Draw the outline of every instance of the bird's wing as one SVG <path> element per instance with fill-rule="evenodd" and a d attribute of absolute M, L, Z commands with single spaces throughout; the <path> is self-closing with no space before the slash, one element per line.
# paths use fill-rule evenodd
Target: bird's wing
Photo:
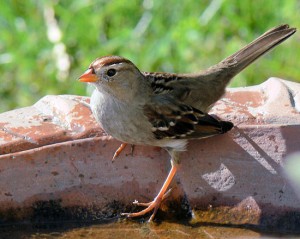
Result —
<path fill-rule="evenodd" d="M 152 90 L 153 95 L 167 95 L 174 98 L 183 103 L 205 112 L 221 97 L 224 92 L 224 89 L 219 89 L 217 84 L 208 81 L 212 77 L 219 77 L 217 76 L 207 76 L 206 72 L 194 74 L 183 74 L 161 73 L 155 73 L 143 72 L 145 78 L 150 86 Z"/>
<path fill-rule="evenodd" d="M 171 95 L 175 98 L 181 101 L 184 101 L 189 95 L 193 87 L 191 84 L 193 85 L 193 81 L 189 80 L 190 81 L 186 81 L 186 77 L 182 77 L 180 74 L 168 73 L 147 72 L 143 72 L 143 76 L 144 75 L 146 80 L 148 81 L 154 95 L 167 95 L 165 94 Z"/>
<path fill-rule="evenodd" d="M 152 129 L 154 136 L 158 139 L 168 138 L 179 139 L 198 138 L 202 138 L 224 133 L 231 129 L 233 126 L 232 122 L 220 121 L 216 119 L 210 115 L 190 106 L 176 101 L 169 97 L 158 95 L 153 97 L 153 99 L 150 104 L 146 104 L 144 107 L 144 112 L 149 121 L 152 125 Z"/>

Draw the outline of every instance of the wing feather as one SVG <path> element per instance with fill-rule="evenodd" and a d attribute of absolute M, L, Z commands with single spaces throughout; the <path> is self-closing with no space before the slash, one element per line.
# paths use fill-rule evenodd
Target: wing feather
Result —
<path fill-rule="evenodd" d="M 144 106 L 144 112 L 149 121 L 152 125 L 152 131 L 154 135 L 157 139 L 170 138 L 177 139 L 181 139 L 202 138 L 224 133 L 231 129 L 234 125 L 230 122 L 224 121 L 220 121 L 216 119 L 212 116 L 197 109 L 191 106 L 175 101 L 170 98 L 158 96 L 155 96 L 153 100 L 152 99 L 152 104 L 148 104 Z"/>

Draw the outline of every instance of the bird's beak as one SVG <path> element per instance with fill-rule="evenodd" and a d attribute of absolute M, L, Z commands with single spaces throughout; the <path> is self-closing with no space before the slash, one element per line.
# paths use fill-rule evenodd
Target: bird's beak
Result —
<path fill-rule="evenodd" d="M 85 73 L 80 76 L 78 80 L 81 82 L 95 82 L 97 81 L 97 77 L 96 74 L 93 73 L 92 69 L 88 69 Z"/>

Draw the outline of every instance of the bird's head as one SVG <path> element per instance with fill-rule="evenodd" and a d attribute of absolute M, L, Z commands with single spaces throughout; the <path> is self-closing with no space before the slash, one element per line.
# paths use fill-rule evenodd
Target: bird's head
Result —
<path fill-rule="evenodd" d="M 132 100 L 143 83 L 143 75 L 134 64 L 130 61 L 122 57 L 116 56 L 105 56 L 97 59 L 91 63 L 88 69 L 84 74 L 79 77 L 79 81 L 83 82 L 87 82 L 93 84 L 98 90 L 104 94 L 108 94 L 115 97 L 120 100 Z"/>

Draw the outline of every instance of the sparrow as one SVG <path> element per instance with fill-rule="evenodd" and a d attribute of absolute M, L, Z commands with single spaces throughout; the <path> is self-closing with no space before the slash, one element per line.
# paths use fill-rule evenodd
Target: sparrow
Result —
<path fill-rule="evenodd" d="M 288 38 L 296 32 L 296 28 L 291 28 L 287 25 L 281 25 L 271 29 L 240 50 L 204 71 L 189 74 L 146 72 L 141 71 L 128 59 L 118 56 L 104 56 L 93 61 L 86 72 L 79 77 L 79 81 L 91 83 L 95 88 L 91 97 L 90 104 L 93 115 L 105 132 L 123 143 L 115 153 L 114 158 L 118 155 L 127 144 L 157 146 L 165 149 L 170 154 L 171 168 L 161 189 L 153 201 L 146 203 L 133 202 L 139 206 L 145 206 L 143 210 L 133 213 L 121 213 L 128 217 L 137 217 L 153 211 L 149 221 L 153 220 L 161 203 L 166 197 L 169 186 L 177 171 L 180 160 L 180 153 L 186 150 L 188 140 L 205 138 L 225 133 L 233 128 L 232 122 L 219 120 L 207 113 L 217 100 L 221 98 L 225 92 L 225 88 L 232 78 L 261 56 Z"/>

